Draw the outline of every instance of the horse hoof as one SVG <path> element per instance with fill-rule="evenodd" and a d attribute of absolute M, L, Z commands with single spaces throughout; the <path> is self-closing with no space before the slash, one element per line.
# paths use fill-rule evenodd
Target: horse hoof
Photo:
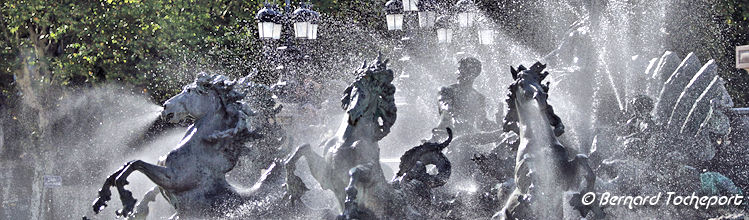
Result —
<path fill-rule="evenodd" d="M 99 213 L 103 208 L 107 206 L 106 201 L 101 198 L 98 198 L 94 203 L 92 206 L 93 210 L 96 214 L 100 214 Z"/>
<path fill-rule="evenodd" d="M 134 208 L 137 201 L 138 200 L 132 199 L 128 199 L 130 200 L 123 201 L 123 208 L 120 210 L 116 211 L 116 215 L 124 217 L 128 217 L 129 215 L 133 213 Z"/>

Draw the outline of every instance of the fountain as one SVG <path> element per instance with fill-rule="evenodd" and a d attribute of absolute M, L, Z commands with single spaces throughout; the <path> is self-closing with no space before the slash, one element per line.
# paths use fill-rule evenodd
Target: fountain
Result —
<path fill-rule="evenodd" d="M 724 206 L 702 211 L 672 206 L 649 206 L 637 207 L 585 205 L 582 197 L 588 193 L 645 196 L 665 192 L 717 196 L 741 194 L 749 187 L 749 172 L 745 168 L 749 113 L 746 108 L 734 108 L 719 62 L 700 52 L 690 53 L 667 47 L 664 42 L 674 35 L 667 32 L 674 1 L 639 2 L 611 0 L 607 1 L 542 1 L 528 9 L 527 16 L 489 22 L 491 15 L 476 14 L 489 26 L 507 22 L 491 44 L 462 41 L 477 33 L 456 28 L 452 45 L 433 41 L 416 31 L 381 36 L 351 23 L 320 24 L 341 33 L 320 32 L 320 39 L 330 39 L 324 34 L 339 34 L 342 40 L 370 45 L 387 53 L 351 72 L 354 63 L 378 51 L 325 44 L 341 54 L 316 51 L 327 59 L 301 59 L 298 65 L 284 63 L 275 70 L 288 71 L 277 84 L 267 85 L 249 81 L 254 75 L 234 80 L 219 74 L 200 75 L 162 108 L 139 96 L 131 96 L 120 87 L 66 92 L 65 98 L 43 98 L 50 102 L 48 129 L 33 132 L 9 126 L 22 120 L 37 124 L 20 108 L 4 112 L 0 132 L 0 183 L 0 218 L 99 218 L 124 217 L 132 220 L 158 217 L 240 219 L 450 219 L 525 218 L 529 219 L 672 218 L 706 218 L 742 212 L 743 206 Z M 313 79 L 286 80 L 290 75 L 302 75 L 306 71 L 327 76 L 321 85 Z M 61 146 L 57 149 L 34 154 L 32 149 L 15 150 L 15 146 L 37 145 Z M 113 195 L 120 196 L 113 213 L 101 212 Z M 531 27 L 512 26 L 517 19 L 533 20 Z M 520 64 L 536 63 L 529 68 L 505 69 Z M 62 180 L 60 184 L 40 184 L 45 179 Z M 341 102 L 333 94 L 344 90 Z M 355 35 L 348 29 L 365 30 Z"/>

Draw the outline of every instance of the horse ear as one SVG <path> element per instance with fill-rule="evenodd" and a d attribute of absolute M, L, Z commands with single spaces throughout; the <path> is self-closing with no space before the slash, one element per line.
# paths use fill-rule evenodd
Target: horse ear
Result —
<path fill-rule="evenodd" d="M 515 70 L 513 66 L 510 66 L 511 70 L 511 74 L 514 81 L 515 79 L 516 81 L 518 72 L 516 69 Z"/>
<path fill-rule="evenodd" d="M 530 69 L 531 71 L 541 73 L 545 68 L 547 66 L 539 62 L 537 62 L 533 64 Z"/>

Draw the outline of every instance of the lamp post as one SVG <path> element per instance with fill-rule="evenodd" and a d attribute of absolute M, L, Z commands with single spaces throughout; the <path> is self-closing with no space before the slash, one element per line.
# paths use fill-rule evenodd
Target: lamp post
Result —
<path fill-rule="evenodd" d="M 400 0 L 390 0 L 385 4 L 385 8 L 387 25 L 388 30 L 403 30 L 403 23 L 404 11 L 403 2 Z"/>
<path fill-rule="evenodd" d="M 743 69 L 749 72 L 749 45 L 744 45 L 742 46 L 737 46 L 736 49 L 736 68 Z"/>
<path fill-rule="evenodd" d="M 303 47 L 307 45 L 304 41 L 309 42 L 318 39 L 318 28 L 320 17 L 318 13 L 312 10 L 308 4 L 303 4 L 298 8 L 292 11 L 290 0 L 286 0 L 283 12 L 277 7 L 271 4 L 267 4 L 257 12 L 256 18 L 258 26 L 259 39 L 275 42 L 268 42 L 264 47 L 269 49 L 276 46 L 275 50 L 264 50 L 265 55 L 273 60 L 271 63 L 277 66 L 275 70 L 280 72 L 278 76 L 279 83 L 274 86 L 274 94 L 278 95 L 280 99 L 294 100 L 293 95 L 288 95 L 303 85 L 299 83 L 304 81 L 302 74 L 293 74 L 300 69 L 301 61 L 309 57 Z M 285 27 L 287 31 L 282 31 Z"/>

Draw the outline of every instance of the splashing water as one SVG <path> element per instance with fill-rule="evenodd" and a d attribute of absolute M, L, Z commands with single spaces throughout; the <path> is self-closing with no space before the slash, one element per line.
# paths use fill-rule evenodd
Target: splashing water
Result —
<path fill-rule="evenodd" d="M 427 48 L 419 52 L 394 52 L 388 55 L 396 66 L 396 102 L 399 116 L 390 134 L 380 142 L 382 158 L 397 158 L 410 147 L 420 144 L 420 140 L 429 138 L 431 128 L 438 124 L 437 93 L 440 87 L 454 83 L 458 60 L 465 56 L 476 56 L 483 62 L 483 72 L 476 80 L 475 88 L 487 97 L 487 114 L 492 121 L 494 113 L 502 109 L 507 87 L 511 81 L 507 66 L 528 65 L 537 60 L 548 63 L 553 93 L 549 100 L 568 128 L 564 136 L 567 147 L 579 149 L 586 154 L 598 128 L 608 125 L 604 117 L 608 111 L 626 110 L 626 101 L 638 94 L 636 84 L 647 58 L 663 52 L 664 27 L 668 10 L 674 4 L 671 0 L 630 2 L 622 0 L 610 0 L 600 4 L 586 5 L 573 1 L 542 1 L 531 9 L 539 12 L 530 17 L 517 19 L 538 19 L 535 29 L 548 32 L 540 34 L 553 42 L 534 42 L 541 45 L 552 44 L 554 48 L 521 43 L 505 30 L 497 30 L 495 44 L 489 46 L 467 45 L 462 47 L 442 45 L 427 47 L 428 41 L 411 40 L 411 48 Z M 55 151 L 39 159 L 49 162 L 41 163 L 37 178 L 28 181 L 39 181 L 41 175 L 61 175 L 64 185 L 58 189 L 46 189 L 36 186 L 34 190 L 46 193 L 48 207 L 56 218 L 66 219 L 77 218 L 84 214 L 106 174 L 131 159 L 142 159 L 153 163 L 177 144 L 184 130 L 177 129 L 168 131 L 142 146 L 130 146 L 134 142 L 145 138 L 143 134 L 158 118 L 163 108 L 145 97 L 126 93 L 120 86 L 107 86 L 76 94 L 61 101 L 59 107 L 53 110 L 52 120 L 56 127 L 51 135 Z M 289 134 L 297 137 L 296 144 L 310 143 L 314 146 L 337 130 L 342 112 L 337 101 L 350 78 L 332 80 L 323 86 L 328 92 L 321 92 L 327 99 L 320 110 L 308 112 L 301 106 L 286 105 L 282 114 L 296 115 L 300 120 L 292 121 L 286 128 Z M 314 71 L 350 71 L 351 63 L 363 61 L 367 57 L 360 54 L 338 54 L 335 69 Z M 143 175 L 135 174 L 129 186 L 137 197 L 152 186 Z M 19 196 L 28 193 L 4 187 L 2 192 L 5 200 L 41 204 L 41 197 L 28 202 Z M 393 40 L 382 35 L 352 35 L 387 46 L 393 46 Z M 309 201 L 330 200 L 331 195 L 317 188 L 309 192 L 305 199 Z M 167 216 L 171 214 L 168 205 L 158 198 L 152 216 Z M 10 185 L 9 180 L 19 177 L 3 169 L 0 173 L 0 185 Z M 331 32 L 351 30 L 361 31 L 360 27 L 336 24 Z M 457 189 L 474 193 L 477 189 L 475 183 L 465 183 Z M 3 166 L 11 170 L 24 164 Z M 307 172 L 302 164 L 299 172 Z M 346 48 L 356 52 L 360 48 Z M 11 135 L 7 127 L 5 136 Z M 0 150 L 4 147 L 0 137 Z"/>

